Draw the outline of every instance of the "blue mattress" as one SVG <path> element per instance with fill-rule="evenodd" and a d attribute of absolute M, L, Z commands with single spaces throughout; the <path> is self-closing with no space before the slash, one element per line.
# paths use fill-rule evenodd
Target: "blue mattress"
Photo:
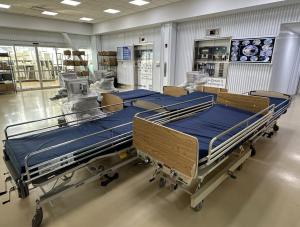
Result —
<path fill-rule="evenodd" d="M 213 107 L 198 113 L 191 117 L 180 120 L 166 124 L 167 127 L 171 128 L 184 133 L 188 134 L 197 138 L 199 142 L 199 159 L 200 159 L 208 155 L 209 144 L 212 138 L 218 135 L 224 131 L 230 128 L 253 115 L 253 113 L 222 105 L 216 103 Z M 235 134 L 241 130 L 246 126 L 242 126 L 233 130 L 225 136 L 222 137 L 214 143 L 214 147 L 228 139 Z M 256 121 L 259 117 L 259 116 L 252 120 L 252 122 Z"/>
<path fill-rule="evenodd" d="M 136 107 L 128 107 L 105 118 L 83 123 L 77 126 L 60 128 L 50 131 L 15 139 L 10 139 L 5 142 L 5 153 L 9 158 L 11 164 L 18 175 L 24 172 L 25 165 L 24 160 L 27 154 L 45 148 L 84 136 L 127 123 L 132 121 L 133 115 L 144 110 Z M 63 155 L 85 147 L 90 146 L 115 136 L 132 130 L 132 124 L 128 124 L 128 125 L 99 134 L 85 138 L 79 141 L 73 142 L 72 143 L 55 148 L 43 153 L 32 157 L 29 161 L 29 166 L 35 165 Z"/>
<path fill-rule="evenodd" d="M 274 103 L 275 107 L 275 112 L 276 112 L 282 108 L 287 106 L 289 105 L 289 101 L 285 100 L 287 99 L 279 98 L 269 97 L 270 103 L 270 105 L 273 105 Z M 281 103 L 286 102 L 283 104 Z"/>
<path fill-rule="evenodd" d="M 194 92 L 187 95 L 185 95 L 178 97 L 171 96 L 160 94 L 156 94 L 148 97 L 142 98 L 141 99 L 141 100 L 149 102 L 156 104 L 160 106 L 166 106 L 195 99 L 204 97 L 208 97 L 207 98 L 195 100 L 190 102 L 187 102 L 182 104 L 166 107 L 165 109 L 169 111 L 177 110 L 201 103 L 203 102 L 210 101 L 212 96 L 213 96 L 215 100 L 216 96 L 217 95 L 213 94 L 204 92 Z M 211 96 L 209 97 L 206 96 Z"/>
<path fill-rule="evenodd" d="M 123 105 L 125 106 L 131 106 L 131 103 L 128 101 L 130 101 L 141 98 L 154 95 L 156 94 L 160 94 L 160 93 L 153 91 L 143 89 L 139 89 L 135 90 L 128 91 L 116 93 L 113 94 L 119 97 L 124 101 L 122 102 L 128 102 Z"/>

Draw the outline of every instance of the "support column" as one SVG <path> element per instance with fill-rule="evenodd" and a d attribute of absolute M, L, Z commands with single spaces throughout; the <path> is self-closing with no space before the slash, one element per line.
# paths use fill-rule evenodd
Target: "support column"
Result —
<path fill-rule="evenodd" d="M 99 69 L 98 62 L 98 51 L 101 51 L 102 47 L 101 49 L 101 36 L 99 35 L 94 35 L 92 36 L 91 37 L 91 45 L 92 57 L 92 61 L 94 70 L 98 70 Z"/>
<path fill-rule="evenodd" d="M 175 75 L 176 53 L 177 31 L 177 24 L 175 23 L 166 23 L 168 24 L 163 24 L 161 27 L 161 43 L 162 41 L 161 48 L 161 87 L 168 85 L 175 85 Z"/>

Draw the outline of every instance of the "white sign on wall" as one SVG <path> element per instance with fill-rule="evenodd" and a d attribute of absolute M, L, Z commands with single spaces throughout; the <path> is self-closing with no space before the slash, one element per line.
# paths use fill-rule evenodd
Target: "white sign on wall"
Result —
<path fill-rule="evenodd" d="M 226 78 L 222 78 L 210 77 L 206 77 L 208 78 L 204 78 L 206 79 L 206 84 L 204 85 L 208 86 L 220 88 L 226 88 Z"/>

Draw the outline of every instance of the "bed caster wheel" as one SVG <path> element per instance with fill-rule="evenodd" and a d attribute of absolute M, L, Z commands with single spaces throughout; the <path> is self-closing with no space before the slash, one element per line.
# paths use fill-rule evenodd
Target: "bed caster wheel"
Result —
<path fill-rule="evenodd" d="M 251 152 L 251 157 L 255 156 L 256 154 L 256 150 L 251 144 L 250 148 Z"/>
<path fill-rule="evenodd" d="M 171 190 L 173 191 L 177 190 L 178 186 L 177 184 L 171 184 L 170 187 Z"/>
<path fill-rule="evenodd" d="M 273 138 L 271 137 L 275 134 L 272 132 L 268 133 L 267 136 L 269 138 Z"/>
<path fill-rule="evenodd" d="M 194 211 L 199 212 L 203 207 L 203 200 L 198 204 L 197 205 L 197 206 L 193 208 Z"/>
<path fill-rule="evenodd" d="M 32 220 L 32 227 L 40 227 L 41 224 L 43 219 L 43 211 L 41 207 L 40 207 L 36 209 L 36 212 Z"/>
<path fill-rule="evenodd" d="M 236 168 L 238 169 L 236 170 L 241 171 L 243 168 L 243 164 L 242 164 Z"/>
<path fill-rule="evenodd" d="M 167 183 L 166 179 L 162 177 L 162 178 L 159 179 L 159 187 L 161 188 L 165 187 L 166 183 Z"/>
<path fill-rule="evenodd" d="M 279 129 L 279 127 L 276 123 L 273 127 L 273 129 L 276 133 Z"/>

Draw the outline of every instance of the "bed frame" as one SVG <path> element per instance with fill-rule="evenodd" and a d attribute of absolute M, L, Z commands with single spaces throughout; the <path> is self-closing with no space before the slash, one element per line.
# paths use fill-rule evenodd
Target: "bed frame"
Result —
<path fill-rule="evenodd" d="M 159 178 L 159 184 L 162 188 L 168 181 L 173 189 L 180 187 L 191 195 L 191 207 L 198 210 L 202 207 L 202 203 L 205 197 L 219 185 L 229 176 L 234 176 L 233 172 L 242 165 L 251 154 L 253 148 L 252 144 L 257 138 L 262 136 L 267 127 L 268 123 L 273 118 L 274 106 L 269 106 L 269 102 L 268 98 L 231 94 L 222 92 L 218 94 L 217 103 L 256 113 L 254 115 L 218 135 L 210 141 L 208 154 L 204 159 L 198 160 L 198 149 L 201 145 L 195 137 L 164 126 L 165 123 L 181 118 L 190 116 L 197 112 L 210 108 L 215 104 L 213 100 L 208 103 L 203 103 L 188 109 L 186 108 L 175 112 L 159 113 L 150 117 L 144 117 L 142 113 L 137 114 L 134 119 L 133 139 L 135 147 L 142 158 L 151 160 L 156 168 L 154 176 Z M 224 142 L 217 146 L 213 146 L 215 142 L 218 138 L 227 134 L 236 128 L 243 125 L 247 125 L 244 129 L 233 136 Z M 250 121 L 257 116 L 262 116 L 252 124 Z M 167 114 L 168 118 L 164 118 Z"/>
<path fill-rule="evenodd" d="M 279 126 L 277 125 L 277 121 L 280 117 L 282 115 L 286 113 L 288 108 L 289 108 L 292 100 L 292 97 L 289 95 L 277 92 L 272 91 L 268 91 L 256 90 L 254 91 L 252 91 L 248 92 L 248 95 L 262 97 L 277 98 L 284 99 L 284 101 L 280 103 L 280 104 L 276 106 L 277 110 L 275 110 L 273 117 L 269 124 L 269 127 L 266 133 L 267 137 L 271 138 L 273 135 L 275 131 L 276 133 L 279 129 Z"/>
<path fill-rule="evenodd" d="M 139 99 L 135 101 L 134 100 L 133 105 L 140 108 L 151 110 L 152 109 L 156 109 L 158 113 L 159 112 L 164 111 L 161 105 L 155 103 L 150 101 L 146 101 L 142 99 Z M 189 94 L 188 93 L 188 92 L 185 88 L 173 86 L 165 86 L 163 90 L 164 91 L 163 94 L 166 95 L 178 97 Z M 204 86 L 197 86 L 194 91 L 211 93 L 212 94 L 217 94 L 220 92 L 227 92 L 227 89 L 219 88 Z M 165 109 L 168 106 L 164 106 Z"/>
<path fill-rule="evenodd" d="M 12 191 L 17 191 L 19 198 L 25 199 L 33 189 L 40 188 L 43 194 L 36 199 L 36 212 L 32 220 L 32 227 L 38 227 L 41 225 L 43 217 L 42 205 L 59 197 L 63 194 L 71 190 L 96 180 L 100 180 L 102 186 L 105 186 L 113 180 L 118 178 L 117 170 L 122 167 L 138 159 L 136 151 L 131 145 L 127 146 L 128 142 L 132 142 L 132 133 L 128 132 L 105 140 L 91 147 L 86 147 L 47 161 L 33 166 L 28 165 L 30 159 L 36 155 L 68 143 L 76 142 L 86 137 L 107 132 L 119 127 L 124 127 L 132 122 L 127 123 L 101 131 L 60 144 L 29 153 L 25 158 L 25 171 L 20 178 L 18 178 L 7 157 L 3 157 L 9 171 L 8 176 L 5 180 L 5 189 L 0 195 L 4 195 L 8 193 L 8 200 L 4 201 L 3 204 L 10 202 L 10 195 Z M 56 121 L 58 118 L 65 117 L 65 114 L 52 117 L 6 126 L 5 133 L 6 140 L 21 136 L 33 134 L 61 127 L 60 123 L 49 126 L 14 134 L 9 133 L 9 130 L 21 126 L 29 126 L 36 123 L 51 121 Z M 97 119 L 94 115 L 92 118 L 82 119 L 69 122 L 66 127 L 72 127 L 78 124 L 88 121 L 92 121 Z M 84 169 L 87 169 L 90 175 L 80 179 L 73 180 L 75 173 Z M 116 147 L 116 152 L 105 154 L 101 153 Z M 121 104 L 113 104 L 106 107 L 99 107 L 99 109 L 110 107 L 114 110 L 114 105 L 119 106 Z M 103 119 L 103 112 L 98 117 Z M 12 185 L 10 189 L 6 190 L 8 185 Z M 77 114 L 78 112 L 66 114 L 68 115 Z M 107 116 L 113 114 L 113 112 L 108 112 Z M 107 158 L 112 161 L 107 162 Z"/>

